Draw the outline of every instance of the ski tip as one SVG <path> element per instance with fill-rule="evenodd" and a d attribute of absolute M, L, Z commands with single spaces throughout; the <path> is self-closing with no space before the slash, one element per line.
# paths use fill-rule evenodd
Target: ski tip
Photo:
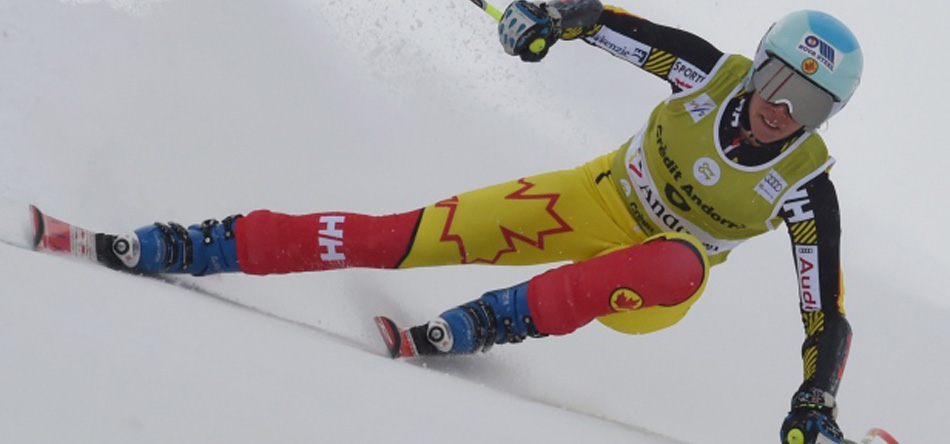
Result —
<path fill-rule="evenodd" d="M 29 207 L 32 219 L 33 236 L 32 241 L 32 247 L 34 250 L 38 248 L 45 232 L 45 226 L 43 214 L 36 206 L 31 204 Z"/>
<path fill-rule="evenodd" d="M 375 316 L 374 320 L 388 350 L 390 357 L 394 359 L 398 357 L 401 349 L 401 337 L 399 329 L 395 322 L 384 316 Z"/>
<path fill-rule="evenodd" d="M 885 443 L 890 444 L 900 444 L 891 434 L 884 430 L 880 428 L 871 428 L 867 433 L 864 440 L 861 442 L 865 443 L 869 443 L 873 442 L 875 438 L 881 438 Z"/>

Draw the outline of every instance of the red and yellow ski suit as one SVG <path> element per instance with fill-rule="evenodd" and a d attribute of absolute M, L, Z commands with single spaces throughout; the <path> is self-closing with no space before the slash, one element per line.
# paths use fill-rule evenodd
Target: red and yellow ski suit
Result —
<path fill-rule="evenodd" d="M 633 333 L 650 332 L 676 323 L 702 293 L 710 263 L 719 263 L 742 240 L 786 224 L 792 242 L 800 284 L 801 312 L 807 335 L 803 350 L 805 384 L 836 393 L 850 341 L 850 328 L 844 316 L 840 272 L 838 203 L 828 172 L 832 162 L 819 135 L 802 131 L 779 143 L 753 147 L 739 137 L 749 94 L 742 83 L 752 64 L 742 56 L 724 54 L 704 40 L 683 31 L 658 25 L 615 8 L 606 8 L 595 27 L 572 34 L 669 82 L 673 95 L 655 109 L 644 129 L 619 149 L 575 169 L 532 176 L 461 194 L 408 213 L 380 216 L 333 212 L 294 216 L 259 210 L 239 220 L 235 229 L 240 270 L 250 274 L 264 274 L 360 267 L 395 268 L 466 264 L 511 265 L 570 262 L 530 280 L 528 300 L 540 333 L 566 334 L 596 318 L 615 329 Z M 737 189 L 753 197 L 748 200 L 728 199 Z"/>

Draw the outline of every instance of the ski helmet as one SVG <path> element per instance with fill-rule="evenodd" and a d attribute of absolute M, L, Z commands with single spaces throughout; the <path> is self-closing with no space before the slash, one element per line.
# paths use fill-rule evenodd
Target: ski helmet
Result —
<path fill-rule="evenodd" d="M 768 102 L 787 104 L 794 119 L 809 128 L 815 128 L 842 109 L 848 102 L 859 84 L 863 68 L 863 56 L 861 48 L 852 32 L 840 21 L 823 12 L 806 10 L 790 14 L 773 24 L 760 42 L 755 58 L 751 86 Z"/>

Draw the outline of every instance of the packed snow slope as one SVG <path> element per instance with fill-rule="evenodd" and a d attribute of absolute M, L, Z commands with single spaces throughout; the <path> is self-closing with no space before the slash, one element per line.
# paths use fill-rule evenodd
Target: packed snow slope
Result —
<path fill-rule="evenodd" d="M 85 227 L 122 232 L 159 220 L 186 223 L 262 208 L 291 213 L 338 210 L 383 214 L 413 209 L 470 189 L 553 169 L 571 168 L 613 149 L 636 131 L 669 89 L 662 81 L 581 42 L 560 42 L 542 64 L 524 64 L 500 51 L 490 19 L 466 0 L 155 0 L 4 0 L 0 7 L 0 440 L 12 443 L 203 443 L 392 442 L 473 443 L 499 442 L 772 443 L 801 375 L 797 288 L 786 234 L 778 231 L 747 242 L 715 270 L 703 297 L 677 327 L 642 337 L 620 335 L 594 324 L 573 335 L 496 348 L 486 355 L 399 363 L 385 358 L 370 317 L 384 313 L 405 324 L 420 322 L 486 291 L 524 281 L 547 267 L 452 267 L 394 272 L 360 270 L 267 277 L 228 275 L 195 280 L 205 294 L 27 251 L 28 202 Z M 795 8 L 824 8 L 850 24 L 864 45 L 867 63 L 863 84 L 851 104 L 822 131 L 838 162 L 833 172 L 842 206 L 847 308 L 856 335 L 840 394 L 840 424 L 855 437 L 871 426 L 884 426 L 906 443 L 938 443 L 948 414 L 950 309 L 945 289 L 948 209 L 940 194 L 947 186 L 942 130 L 948 117 L 939 97 L 921 90 L 949 66 L 928 54 L 947 18 L 936 1 L 898 11 L 904 19 L 895 33 L 892 7 L 881 1 L 797 2 Z M 644 2 L 619 0 L 615 3 L 654 20 L 691 30 L 728 51 L 750 54 L 771 22 L 789 11 L 787 3 L 737 0 Z"/>

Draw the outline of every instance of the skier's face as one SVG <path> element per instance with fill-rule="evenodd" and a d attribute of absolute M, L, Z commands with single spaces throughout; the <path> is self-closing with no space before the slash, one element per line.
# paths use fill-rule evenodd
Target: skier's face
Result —
<path fill-rule="evenodd" d="M 790 136 L 803 127 L 790 116 L 788 106 L 780 103 L 776 104 L 767 102 L 757 93 L 753 93 L 750 100 L 749 113 L 752 136 L 761 143 L 769 143 L 777 141 Z"/>

